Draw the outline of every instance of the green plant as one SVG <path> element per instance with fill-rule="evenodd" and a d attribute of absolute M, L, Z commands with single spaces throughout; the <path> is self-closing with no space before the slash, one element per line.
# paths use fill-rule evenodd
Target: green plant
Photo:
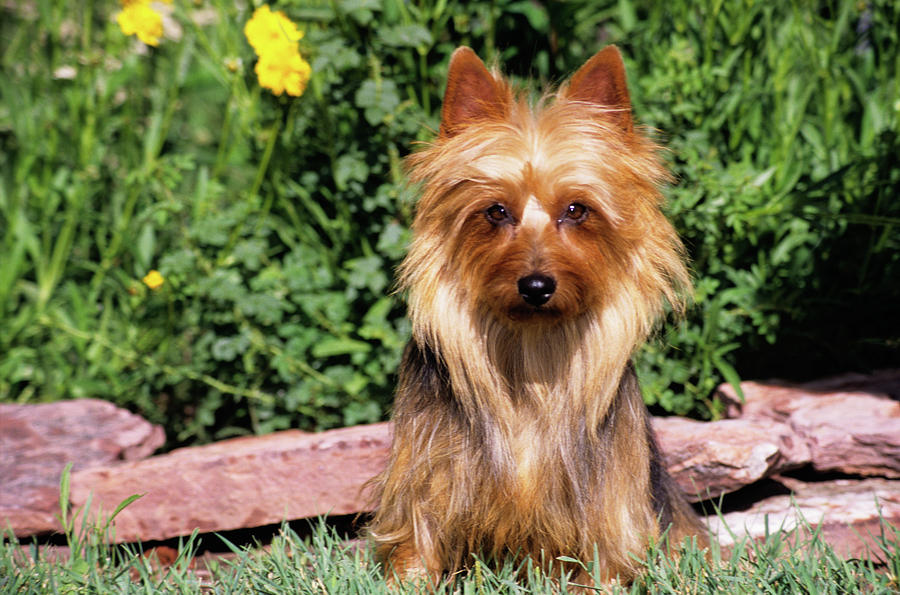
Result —
<path fill-rule="evenodd" d="M 713 391 L 722 380 L 779 375 L 795 378 L 895 364 L 900 348 L 900 333 L 892 307 L 900 298 L 897 167 L 900 84 L 900 12 L 892 1 L 819 3 L 611 2 L 434 1 L 411 3 L 394 0 L 286 1 L 276 4 L 306 32 L 298 48 L 312 66 L 312 79 L 301 98 L 276 97 L 257 84 L 254 55 L 241 30 L 253 7 L 224 2 L 172 3 L 171 28 L 155 49 L 137 45 L 112 20 L 119 3 L 99 0 L 77 12 L 57 0 L 0 7 L 0 399 L 17 403 L 93 396 L 113 401 L 166 426 L 170 446 L 290 427 L 317 429 L 383 419 L 389 406 L 397 361 L 408 332 L 401 297 L 390 295 L 394 267 L 404 253 L 415 192 L 403 184 L 402 158 L 436 128 L 448 54 L 465 43 L 520 77 L 557 81 L 608 41 L 624 48 L 637 120 L 658 130 L 675 176 L 668 208 L 691 253 L 697 289 L 693 311 L 636 356 L 647 401 L 669 412 L 712 418 L 720 413 Z M 156 290 L 140 281 L 153 269 L 165 279 Z"/>
<path fill-rule="evenodd" d="M 899 298 L 900 207 L 891 198 L 900 188 L 896 157 L 900 150 L 900 87 L 896 76 L 900 63 L 896 48 L 900 11 L 891 2 L 821 4 L 711 3 L 690 8 L 669 3 L 633 8 L 639 19 L 622 18 L 620 34 L 632 48 L 639 74 L 635 102 L 646 123 L 664 131 L 676 180 L 671 192 L 670 212 L 690 251 L 697 278 L 696 305 L 688 320 L 643 354 L 639 365 L 648 401 L 682 414 L 696 409 L 699 398 L 711 394 L 720 377 L 734 383 L 738 376 L 802 378 L 850 369 L 865 370 L 894 364 L 900 351 L 900 327 L 890 311 Z M 716 404 L 706 399 L 706 414 L 717 414 Z"/>

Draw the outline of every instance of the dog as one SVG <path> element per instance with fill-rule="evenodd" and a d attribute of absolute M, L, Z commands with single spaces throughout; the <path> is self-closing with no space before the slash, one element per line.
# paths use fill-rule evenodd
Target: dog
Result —
<path fill-rule="evenodd" d="M 437 140 L 407 158 L 412 182 L 421 186 L 410 249 L 399 270 L 398 288 L 407 293 L 413 335 L 402 357 L 393 413 L 394 440 L 386 470 L 373 481 L 377 509 L 367 529 L 388 575 L 404 580 L 423 576 L 432 582 L 470 566 L 476 558 L 554 560 L 562 555 L 601 563 L 595 574 L 605 581 L 632 581 L 649 542 L 666 533 L 671 542 L 703 534 L 698 519 L 666 471 L 630 360 L 667 309 L 682 312 L 691 287 L 683 245 L 662 212 L 660 187 L 669 177 L 659 158 L 660 148 L 634 127 L 622 54 L 610 45 L 593 56 L 553 94 L 531 103 L 495 70 L 489 70 L 470 48 L 462 47 L 452 53 Z"/>

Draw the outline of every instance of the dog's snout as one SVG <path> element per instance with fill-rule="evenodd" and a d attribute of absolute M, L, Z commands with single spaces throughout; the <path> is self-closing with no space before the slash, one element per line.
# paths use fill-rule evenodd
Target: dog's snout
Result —
<path fill-rule="evenodd" d="M 517 284 L 518 290 L 523 300 L 528 304 L 535 307 L 545 304 L 551 297 L 555 291 L 556 287 L 556 283 L 553 278 L 542 274 L 536 273 L 525 276 L 519 279 Z"/>

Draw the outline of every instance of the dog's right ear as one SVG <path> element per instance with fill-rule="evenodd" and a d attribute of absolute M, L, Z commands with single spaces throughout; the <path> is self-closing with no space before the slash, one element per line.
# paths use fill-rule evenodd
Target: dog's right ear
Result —
<path fill-rule="evenodd" d="M 440 137 L 452 137 L 468 126 L 480 121 L 501 119 L 506 116 L 509 104 L 509 97 L 504 84 L 496 80 L 475 53 L 468 47 L 462 46 L 455 50 L 450 59 L 447 84 L 443 102 Z"/>

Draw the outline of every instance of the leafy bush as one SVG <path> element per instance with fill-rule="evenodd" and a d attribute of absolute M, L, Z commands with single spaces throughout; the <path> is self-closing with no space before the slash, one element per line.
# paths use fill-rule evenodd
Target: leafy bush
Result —
<path fill-rule="evenodd" d="M 697 275 L 696 307 L 689 321 L 667 338 L 681 356 L 671 360 L 672 350 L 651 350 L 644 361 L 645 394 L 668 410 L 689 412 L 700 396 L 709 394 L 718 378 L 735 379 L 734 363 L 742 376 L 803 378 L 854 369 L 863 370 L 900 363 L 900 319 L 895 312 L 900 299 L 900 205 L 890 198 L 900 192 L 900 125 L 900 84 L 895 74 L 899 65 L 900 11 L 894 2 L 874 2 L 867 5 L 845 2 L 836 6 L 772 5 L 768 3 L 724 3 L 673 12 L 664 4 L 644 15 L 650 22 L 621 33 L 640 47 L 639 111 L 649 124 L 667 132 L 678 183 L 671 192 L 671 213 L 690 250 Z M 662 33 L 666 23 L 676 23 L 675 30 Z"/>
<path fill-rule="evenodd" d="M 409 331 L 401 300 L 390 294 L 393 269 L 404 253 L 414 196 L 403 186 L 402 157 L 436 128 L 447 58 L 456 45 L 467 44 L 515 74 L 547 83 L 560 80 L 607 42 L 617 42 L 626 53 L 637 119 L 659 130 L 678 182 L 670 189 L 670 212 L 692 253 L 697 289 L 693 312 L 638 355 L 647 401 L 667 411 L 716 416 L 713 388 L 724 379 L 777 374 L 798 377 L 900 362 L 900 330 L 895 312 L 900 290 L 898 129 L 900 102 L 900 13 L 893 2 L 814 4 L 687 2 L 404 2 L 400 0 L 285 1 L 276 5 L 306 32 L 299 47 L 314 71 L 303 97 L 277 97 L 259 87 L 253 69 L 255 57 L 241 30 L 253 7 L 220 1 L 175 3 L 159 46 L 149 48 L 124 35 L 114 20 L 119 4 L 100 0 L 82 13 L 57 0 L 3 6 L 0 84 L 0 399 L 19 402 L 85 397 L 107 398 L 166 426 L 171 446 L 290 427 L 323 428 L 382 419 L 389 405 L 399 355 Z M 156 290 L 140 280 L 153 269 L 165 280 Z"/>

